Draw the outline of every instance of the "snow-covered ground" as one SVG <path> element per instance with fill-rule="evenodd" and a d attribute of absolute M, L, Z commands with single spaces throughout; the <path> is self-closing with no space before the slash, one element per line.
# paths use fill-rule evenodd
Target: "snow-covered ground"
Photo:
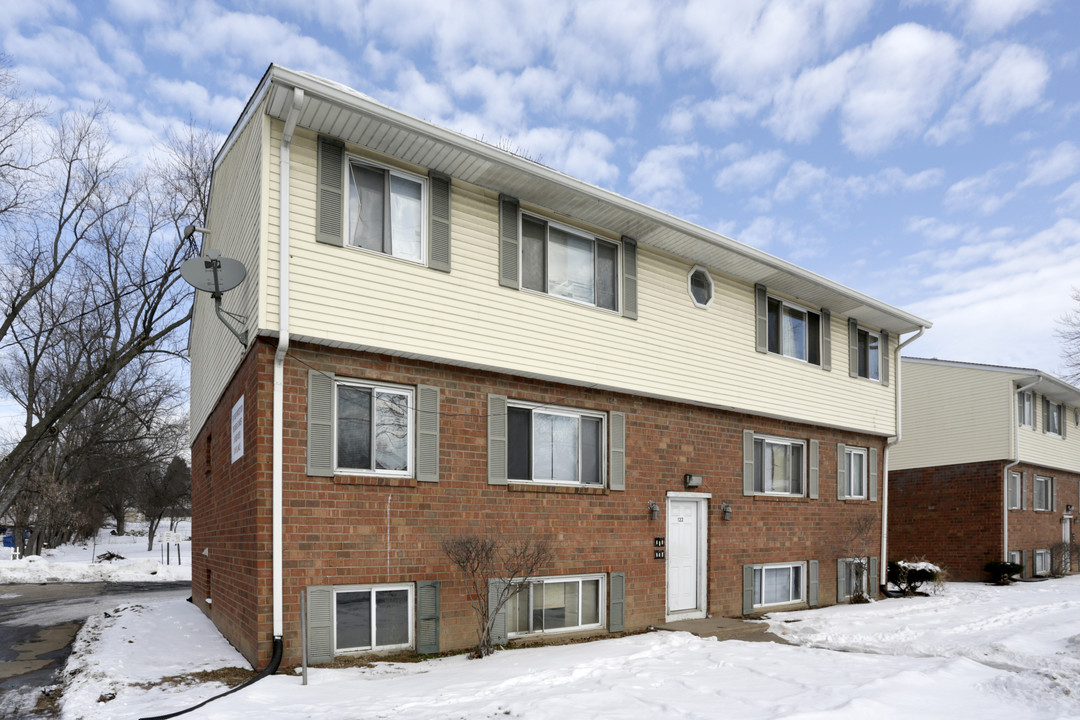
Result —
<path fill-rule="evenodd" d="M 940 595 L 772 615 L 771 628 L 799 646 L 702 639 L 686 633 L 661 632 L 567 646 L 504 651 L 480 661 L 458 656 L 417 663 L 381 663 L 366 669 L 312 669 L 306 688 L 298 676 L 275 675 L 183 717 L 197 720 L 256 717 L 262 720 L 389 718 L 525 718 L 563 720 L 574 718 L 909 718 L 1080 718 L 1080 576 L 1002 587 L 952 583 Z M 245 663 L 196 608 L 181 600 L 133 603 L 86 623 L 66 671 L 69 684 L 63 699 L 64 718 L 135 718 L 172 712 L 194 704 L 224 689 L 219 685 L 138 687 L 164 676 Z"/>
<path fill-rule="evenodd" d="M 172 543 L 167 555 L 162 541 L 163 533 L 169 526 L 164 521 L 156 536 L 153 550 L 147 550 L 146 523 L 131 523 L 130 529 L 143 535 L 111 536 L 109 528 L 102 529 L 94 541 L 45 550 L 43 555 L 11 560 L 11 548 L 0 548 L 0 584 L 60 582 L 119 582 L 190 581 L 190 521 L 180 521 L 175 532 L 180 537 L 178 557 L 177 543 Z M 123 560 L 97 561 L 97 557 L 108 552 L 123 556 Z"/>

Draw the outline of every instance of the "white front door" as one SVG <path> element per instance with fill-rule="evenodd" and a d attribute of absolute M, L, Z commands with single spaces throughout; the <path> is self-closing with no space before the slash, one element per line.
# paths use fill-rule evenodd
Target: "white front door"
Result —
<path fill-rule="evenodd" d="M 689 500 L 669 498 L 666 549 L 667 573 L 667 613 L 680 613 L 704 610 L 699 601 L 702 595 L 700 586 L 703 561 L 700 545 L 699 513 L 704 501 Z"/>
<path fill-rule="evenodd" d="M 1064 547 L 1062 561 L 1062 569 L 1065 574 L 1071 572 L 1071 526 L 1072 518 L 1067 516 L 1062 519 L 1063 533 L 1063 539 Z"/>

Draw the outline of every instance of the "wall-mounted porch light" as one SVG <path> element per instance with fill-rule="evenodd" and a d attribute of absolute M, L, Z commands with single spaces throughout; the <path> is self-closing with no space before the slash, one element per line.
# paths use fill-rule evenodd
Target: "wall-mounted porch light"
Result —
<path fill-rule="evenodd" d="M 653 501 L 649 501 L 648 506 L 649 511 L 651 520 L 654 521 L 658 520 L 660 511 L 658 504 Z"/>
<path fill-rule="evenodd" d="M 686 488 L 697 488 L 703 483 L 703 475 L 686 474 L 684 476 L 684 483 Z"/>
<path fill-rule="evenodd" d="M 731 507 L 727 502 L 722 502 L 721 508 L 722 518 L 725 521 L 730 521 L 732 517 L 733 512 Z"/>

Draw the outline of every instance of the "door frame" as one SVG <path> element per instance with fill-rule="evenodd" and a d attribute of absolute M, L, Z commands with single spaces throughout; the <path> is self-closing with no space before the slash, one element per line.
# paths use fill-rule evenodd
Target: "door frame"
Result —
<path fill-rule="evenodd" d="M 695 502 L 697 506 L 697 600 L 695 609 L 673 612 L 668 611 L 670 591 L 666 554 L 664 572 L 665 580 L 665 621 L 670 622 L 679 620 L 705 618 L 707 613 L 708 553 L 708 505 L 712 493 L 696 492 L 683 492 L 669 491 L 666 496 L 665 509 L 665 538 L 669 537 L 670 501 L 674 500 Z"/>

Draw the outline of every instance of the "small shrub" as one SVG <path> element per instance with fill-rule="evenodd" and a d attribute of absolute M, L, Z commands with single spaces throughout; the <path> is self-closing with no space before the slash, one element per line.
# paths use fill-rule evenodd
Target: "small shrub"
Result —
<path fill-rule="evenodd" d="M 934 583 L 935 589 L 940 589 L 947 575 L 943 569 L 931 563 L 924 561 L 913 562 L 903 561 L 890 561 L 887 567 L 887 576 L 888 582 L 894 585 L 906 595 L 914 595 L 919 594 L 919 588 L 927 583 Z"/>
<path fill-rule="evenodd" d="M 1004 561 L 990 561 L 984 566 L 984 570 L 990 575 L 993 582 L 997 585 L 1008 585 L 1013 581 L 1013 577 L 1021 575 L 1024 567 L 1022 564 Z"/>

